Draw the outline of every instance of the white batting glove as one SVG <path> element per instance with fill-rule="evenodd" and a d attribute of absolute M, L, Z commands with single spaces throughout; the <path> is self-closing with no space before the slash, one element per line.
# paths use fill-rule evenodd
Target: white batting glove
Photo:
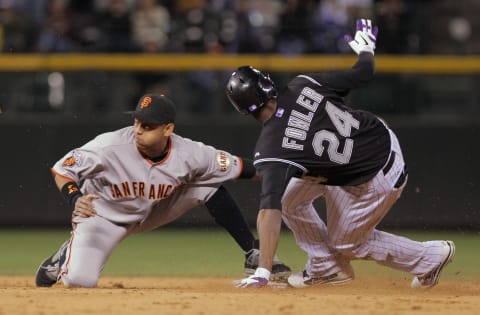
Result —
<path fill-rule="evenodd" d="M 264 268 L 257 268 L 254 274 L 248 277 L 234 282 L 235 287 L 240 288 L 260 288 L 266 286 L 268 283 L 270 275 L 270 271 Z"/>
<path fill-rule="evenodd" d="M 368 52 L 373 54 L 376 47 L 376 38 L 378 34 L 378 26 L 372 26 L 372 23 L 370 19 L 358 19 L 357 22 L 355 37 L 353 38 L 349 35 L 345 35 L 344 38 L 358 56 L 361 52 Z"/>

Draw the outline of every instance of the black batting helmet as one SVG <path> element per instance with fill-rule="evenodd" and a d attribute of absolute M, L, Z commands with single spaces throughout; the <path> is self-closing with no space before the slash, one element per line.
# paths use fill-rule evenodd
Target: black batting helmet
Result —
<path fill-rule="evenodd" d="M 228 98 L 237 111 L 244 114 L 249 114 L 254 112 L 264 106 L 268 100 L 277 97 L 277 91 L 274 83 L 271 79 L 269 75 L 262 72 L 250 66 L 242 66 L 232 73 L 226 87 L 226 94 Z"/>

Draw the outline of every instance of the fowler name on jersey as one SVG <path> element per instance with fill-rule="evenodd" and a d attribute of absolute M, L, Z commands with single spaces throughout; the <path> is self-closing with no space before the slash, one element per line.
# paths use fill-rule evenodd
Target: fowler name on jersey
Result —
<path fill-rule="evenodd" d="M 298 144 L 296 140 L 302 141 L 306 140 L 308 131 L 314 115 L 319 105 L 323 99 L 323 96 L 312 89 L 308 87 L 304 87 L 296 101 L 297 104 L 308 110 L 308 114 L 301 113 L 295 110 L 292 110 L 288 120 L 287 128 L 285 130 L 285 136 L 282 142 L 282 147 L 289 149 L 291 149 L 303 151 L 304 145 L 302 144 Z"/>

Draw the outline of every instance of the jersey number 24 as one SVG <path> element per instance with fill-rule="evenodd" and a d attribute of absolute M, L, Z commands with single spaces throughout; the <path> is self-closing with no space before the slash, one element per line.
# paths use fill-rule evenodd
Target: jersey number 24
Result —
<path fill-rule="evenodd" d="M 352 128 L 359 129 L 360 122 L 356 119 L 348 112 L 342 110 L 333 104 L 327 101 L 325 107 L 325 109 L 329 117 L 338 132 L 336 133 L 326 130 L 322 130 L 315 133 L 312 144 L 315 154 L 322 156 L 325 149 L 324 142 L 328 142 L 327 154 L 331 161 L 340 164 L 347 164 L 350 160 L 353 149 L 353 141 L 350 137 Z M 342 151 L 339 152 L 340 141 L 339 136 L 345 138 L 345 143 Z"/>

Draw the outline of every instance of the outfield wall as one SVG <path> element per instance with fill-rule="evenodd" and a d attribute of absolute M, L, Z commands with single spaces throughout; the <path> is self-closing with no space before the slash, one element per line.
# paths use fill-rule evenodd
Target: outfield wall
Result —
<path fill-rule="evenodd" d="M 399 228 L 480 228 L 480 191 L 478 178 L 480 174 L 480 149 L 479 145 L 480 127 L 476 125 L 450 126 L 427 126 L 417 123 L 395 120 L 392 124 L 402 144 L 410 172 L 409 183 L 401 199 L 384 220 L 383 225 Z M 49 169 L 54 162 L 66 153 L 68 149 L 83 144 L 98 133 L 115 129 L 129 123 L 129 119 L 112 124 L 101 122 L 74 124 L 64 122 L 37 124 L 1 123 L 2 148 L 0 194 L 0 225 L 17 227 L 30 226 L 68 226 L 71 209 L 67 206 L 54 186 Z M 254 122 L 241 125 L 232 125 L 227 122 L 219 123 L 215 126 L 198 124 L 194 126 L 178 124 L 177 131 L 182 135 L 194 138 L 241 155 L 250 156 L 259 128 Z M 254 225 L 258 198 L 258 183 L 242 180 L 228 184 L 237 200 L 244 208 L 249 221 Z M 175 225 L 203 226 L 215 224 L 204 208 L 199 207 L 177 221 Z M 323 206 L 320 202 L 318 208 L 323 216 Z"/>

